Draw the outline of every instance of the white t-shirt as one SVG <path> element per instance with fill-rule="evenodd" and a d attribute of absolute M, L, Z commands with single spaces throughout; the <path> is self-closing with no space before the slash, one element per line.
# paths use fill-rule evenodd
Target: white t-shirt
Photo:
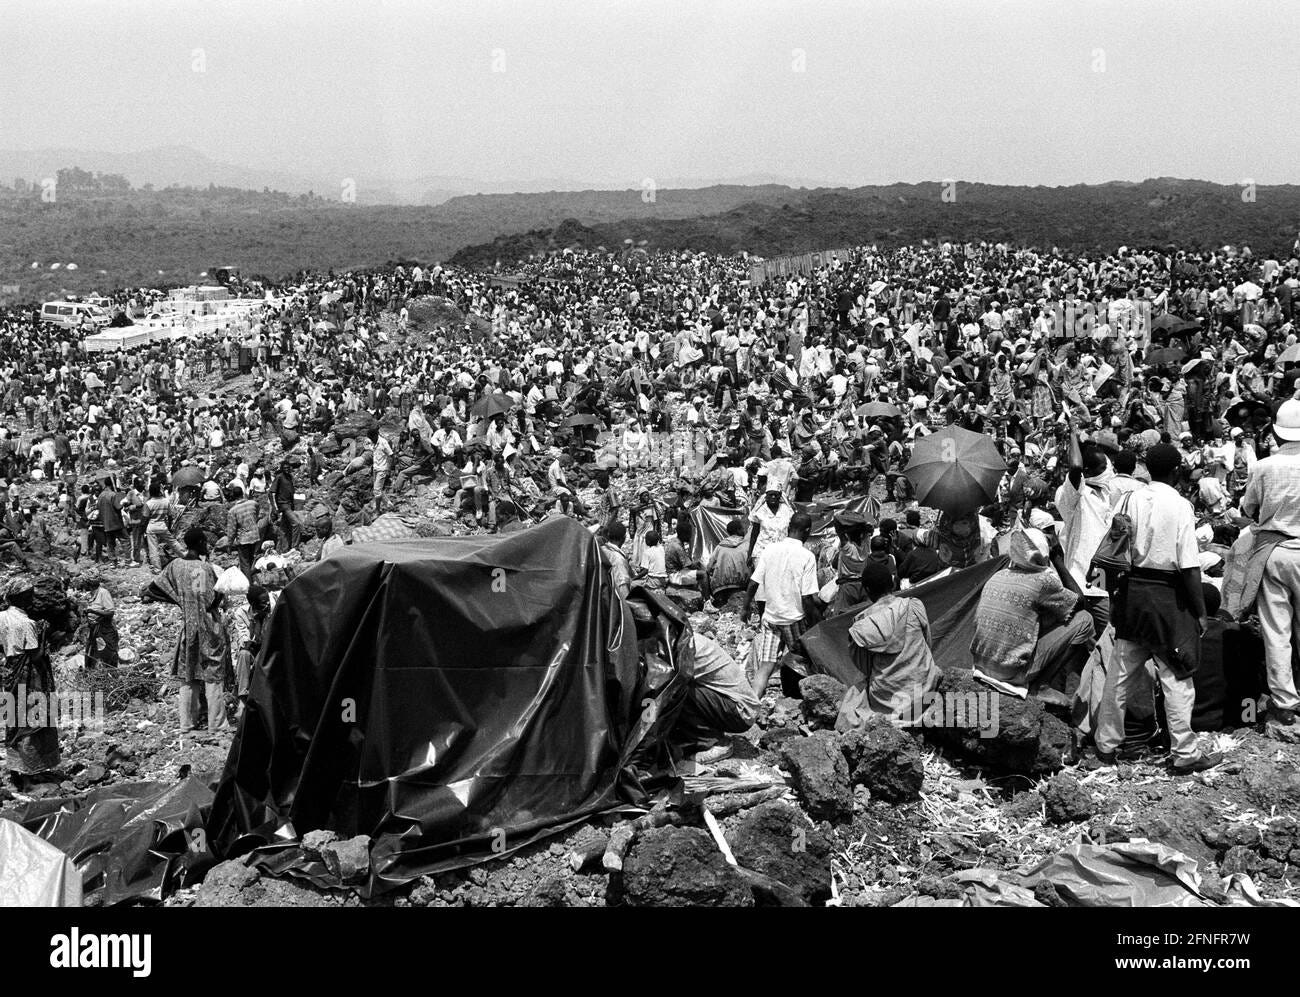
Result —
<path fill-rule="evenodd" d="M 803 597 L 817 594 L 816 559 L 797 539 L 787 537 L 767 546 L 756 561 L 752 580 L 758 583 L 757 598 L 765 602 L 763 622 L 779 625 L 792 624 L 804 618 Z"/>
<path fill-rule="evenodd" d="M 1162 570 L 1188 569 L 1200 566 L 1199 550 L 1195 533 L 1196 525 L 1191 504 L 1172 488 L 1160 482 L 1153 482 L 1146 487 L 1131 493 L 1126 507 L 1131 520 L 1133 565 L 1138 567 Z"/>

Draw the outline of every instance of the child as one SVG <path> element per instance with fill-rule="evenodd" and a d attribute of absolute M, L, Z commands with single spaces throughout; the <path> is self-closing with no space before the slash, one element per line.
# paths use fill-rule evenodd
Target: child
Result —
<path fill-rule="evenodd" d="M 646 574 L 645 583 L 648 588 L 660 589 L 665 587 L 667 582 L 666 554 L 665 549 L 661 544 L 660 534 L 653 529 L 645 533 L 644 544 L 639 566 Z"/>

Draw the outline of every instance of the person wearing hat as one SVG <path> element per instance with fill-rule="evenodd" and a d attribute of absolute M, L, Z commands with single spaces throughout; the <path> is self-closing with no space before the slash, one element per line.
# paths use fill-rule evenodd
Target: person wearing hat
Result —
<path fill-rule="evenodd" d="M 1125 737 L 1124 716 L 1127 702 L 1144 684 L 1146 662 L 1153 659 L 1164 694 L 1173 773 L 1186 774 L 1207 770 L 1222 761 L 1221 754 L 1200 751 L 1190 723 L 1196 695 L 1192 675 L 1199 662 L 1201 638 L 1208 626 L 1193 508 L 1174 488 L 1181 463 L 1180 452 L 1170 444 L 1159 444 L 1147 450 L 1147 466 L 1153 480 L 1149 486 L 1131 493 L 1125 506 L 1130 522 L 1132 566 L 1119 585 L 1112 613 L 1116 636 L 1113 659 L 1115 669 L 1114 694 L 1102 698 L 1095 735 L 1095 752 L 1104 764 L 1114 764 Z"/>
<path fill-rule="evenodd" d="M 1014 696 L 1033 696 L 1057 705 L 1069 705 L 1063 691 L 1070 671 L 1082 666 L 1094 644 L 1094 619 L 1087 611 L 1084 598 L 1067 586 L 1061 572 L 1052 568 L 1051 543 L 1041 529 L 1021 527 L 1010 534 L 1010 564 L 992 575 L 981 591 L 971 649 L 975 676 Z"/>
<path fill-rule="evenodd" d="M 928 618 L 924 604 L 920 600 L 896 594 L 893 575 L 885 564 L 869 560 L 861 567 L 860 588 L 872 605 L 856 615 L 849 631 L 849 638 L 865 657 L 864 677 L 846 690 L 835 725 L 837 731 L 845 732 L 863 727 L 882 716 L 917 724 L 921 718 L 915 707 L 924 695 L 938 687 L 941 674 L 933 658 Z"/>
<path fill-rule="evenodd" d="M 1272 431 L 1280 446 L 1275 453 L 1258 461 L 1249 472 L 1240 506 L 1243 516 L 1253 521 L 1254 542 L 1246 569 L 1243 591 L 1230 593 L 1225 581 L 1225 607 L 1241 618 L 1254 607 L 1258 612 L 1264 648 L 1270 699 L 1269 721 L 1287 727 L 1294 726 L 1300 705 L 1292 669 L 1294 624 L 1300 617 L 1300 400 L 1292 398 L 1282 403 L 1274 417 Z"/>
<path fill-rule="evenodd" d="M 119 634 L 114 622 L 115 604 L 98 571 L 92 570 L 82 575 L 82 586 L 92 594 L 85 610 L 88 624 L 84 666 L 88 669 L 98 667 L 117 668 L 119 663 Z"/>

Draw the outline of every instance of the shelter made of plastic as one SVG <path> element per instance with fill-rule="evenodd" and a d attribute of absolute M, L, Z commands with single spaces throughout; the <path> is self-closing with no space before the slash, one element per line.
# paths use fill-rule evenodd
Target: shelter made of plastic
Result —
<path fill-rule="evenodd" d="M 508 852 L 552 829 L 638 799 L 640 782 L 629 761 L 635 748 L 661 735 L 645 719 L 634 623 L 613 588 L 593 535 L 573 520 L 559 519 L 507 535 L 385 541 L 346 547 L 302 573 L 286 587 L 274 611 L 254 674 L 248 707 L 230 753 L 208 826 L 216 852 L 226 857 L 258 849 L 262 857 L 284 848 L 315 828 L 371 837 L 372 892 L 427 874 Z M 285 870 L 281 856 L 270 863 Z"/>
<path fill-rule="evenodd" d="M 12 820 L 0 819 L 0 907 L 80 907 L 83 899 L 82 876 L 70 858 L 56 846 L 42 839 Z"/>

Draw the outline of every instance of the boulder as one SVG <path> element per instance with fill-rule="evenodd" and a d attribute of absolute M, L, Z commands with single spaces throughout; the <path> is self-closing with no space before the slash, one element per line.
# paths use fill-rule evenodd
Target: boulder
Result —
<path fill-rule="evenodd" d="M 670 826 L 646 830 L 633 842 L 625 859 L 620 879 L 623 903 L 635 907 L 748 907 L 754 905 L 752 891 L 742 874 L 725 860 L 708 832 L 701 829 Z"/>
<path fill-rule="evenodd" d="M 220 863 L 208 872 L 199 890 L 195 905 L 199 907 L 227 907 L 248 905 L 248 901 L 240 895 L 256 885 L 260 878 L 259 871 L 246 865 L 241 858 Z"/>
<path fill-rule="evenodd" d="M 1064 774 L 1058 774 L 1046 783 L 1041 789 L 1047 822 L 1055 824 L 1075 823 L 1085 821 L 1093 815 L 1096 809 L 1090 794 L 1075 778 Z"/>
<path fill-rule="evenodd" d="M 846 689 L 845 685 L 829 675 L 812 675 L 800 680 L 799 687 L 801 698 L 801 712 L 805 721 L 816 729 L 833 729 L 835 724 Z"/>
<path fill-rule="evenodd" d="M 324 845 L 320 850 L 321 856 L 329 870 L 343 883 L 348 884 L 358 883 L 363 880 L 369 871 L 370 863 L 369 847 L 371 838 L 367 835 L 359 835 L 345 841 L 334 841 Z"/>
<path fill-rule="evenodd" d="M 782 747 L 783 764 L 792 777 L 795 789 L 808 814 L 815 820 L 841 821 L 852 817 L 853 799 L 848 765 L 833 732 L 817 731 L 812 736 L 788 740 Z"/>
<path fill-rule="evenodd" d="M 1259 871 L 1263 865 L 1263 861 L 1257 853 L 1243 846 L 1232 846 L 1225 854 L 1219 865 L 1220 875 L 1225 877 L 1236 873 L 1252 874 Z"/>
<path fill-rule="evenodd" d="M 1029 775 L 1048 775 L 1062 768 L 1071 743 L 1069 727 L 1036 700 L 1003 695 L 976 681 L 969 672 L 955 670 L 945 674 L 942 692 L 946 700 L 968 696 L 996 697 L 997 711 L 993 736 L 983 736 L 973 711 L 968 709 L 962 724 L 948 722 L 922 728 L 924 736 L 932 742 L 956 752 L 971 761 L 1002 772 Z M 993 716 L 991 707 L 985 714 Z M 947 722 L 958 718 L 946 717 Z"/>
<path fill-rule="evenodd" d="M 893 804 L 918 800 L 924 780 L 924 767 L 922 753 L 915 737 L 883 719 L 839 736 L 839 747 L 851 769 L 851 784 L 866 786 L 873 797 Z"/>
<path fill-rule="evenodd" d="M 667 587 L 664 593 L 688 613 L 698 612 L 702 610 L 704 601 L 702 593 L 697 589 L 677 587 Z"/>
<path fill-rule="evenodd" d="M 831 897 L 831 848 L 825 836 L 791 805 L 779 800 L 751 808 L 738 821 L 728 840 L 739 865 L 761 873 L 790 887 L 808 904 L 819 905 Z"/>
<path fill-rule="evenodd" d="M 324 847 L 338 840 L 336 832 L 324 829 L 317 829 L 306 833 L 301 840 L 301 846 L 304 851 L 320 854 Z"/>

